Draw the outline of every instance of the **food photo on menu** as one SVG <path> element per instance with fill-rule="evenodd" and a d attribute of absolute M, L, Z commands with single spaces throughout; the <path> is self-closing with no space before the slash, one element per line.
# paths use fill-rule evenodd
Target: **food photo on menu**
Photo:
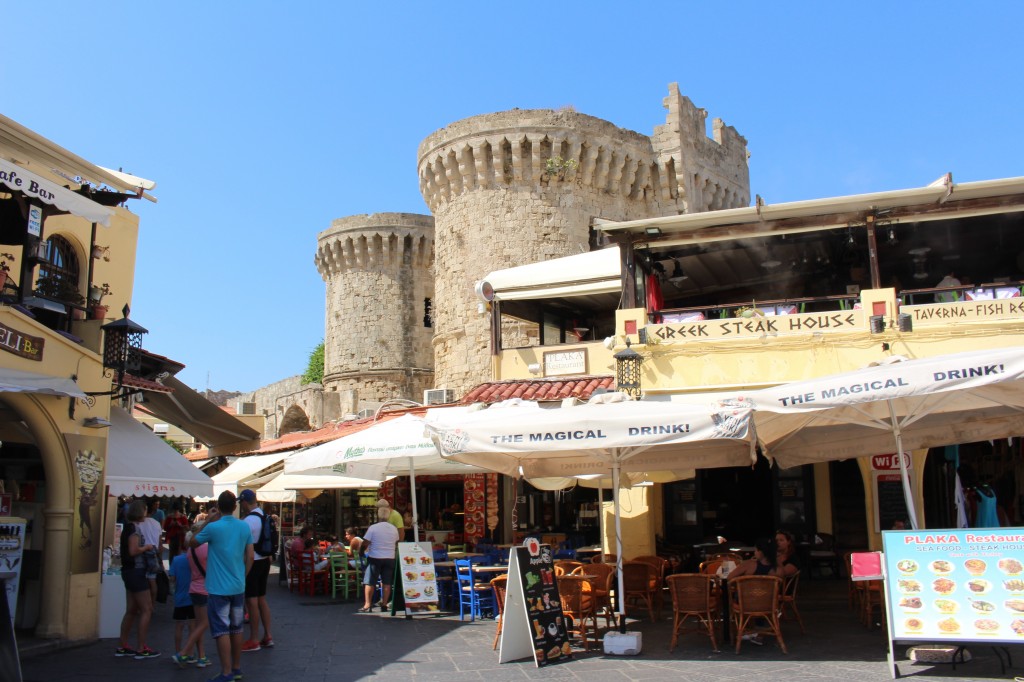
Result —
<path fill-rule="evenodd" d="M 928 535 L 921 533 L 911 540 L 906 540 L 904 534 L 883 538 L 889 575 L 893 639 L 945 639 L 958 641 L 1024 642 L 1024 546 L 1007 542 L 1004 548 L 993 542 L 973 547 L 958 535 L 938 536 L 951 547 L 949 552 L 940 553 L 927 546 Z"/>

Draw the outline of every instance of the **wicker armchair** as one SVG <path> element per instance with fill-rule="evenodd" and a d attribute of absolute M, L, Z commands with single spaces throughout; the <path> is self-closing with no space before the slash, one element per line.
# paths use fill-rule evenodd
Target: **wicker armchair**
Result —
<path fill-rule="evenodd" d="M 586 577 L 579 575 L 564 575 L 556 578 L 563 614 L 567 620 L 567 629 L 569 633 L 578 635 L 585 650 L 589 650 L 589 641 L 587 637 L 589 621 L 592 626 L 590 630 L 596 635 L 598 629 L 595 606 L 596 602 L 593 596 L 591 584 Z"/>
<path fill-rule="evenodd" d="M 728 584 L 732 600 L 731 609 L 731 618 L 732 634 L 736 644 L 736 653 L 739 654 L 744 634 L 751 633 L 774 635 L 783 653 L 788 653 L 783 638 L 779 621 L 780 596 L 783 584 L 782 579 L 776 576 L 762 576 L 750 575 L 730 580 Z M 767 624 L 758 626 L 759 621 Z"/>
<path fill-rule="evenodd" d="M 716 582 L 711 576 L 703 574 L 677 574 L 666 577 L 671 597 L 674 619 L 672 637 L 669 648 L 670 652 L 675 649 L 680 632 L 684 630 L 684 625 L 690 617 L 696 618 L 696 625 L 691 631 L 706 633 L 710 638 L 713 650 L 717 652 L 718 648 L 715 633 L 715 621 L 721 609 Z"/>

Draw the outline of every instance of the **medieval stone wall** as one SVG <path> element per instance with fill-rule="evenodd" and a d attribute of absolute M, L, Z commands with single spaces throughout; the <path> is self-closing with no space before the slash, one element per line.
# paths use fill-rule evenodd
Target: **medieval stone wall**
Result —
<path fill-rule="evenodd" d="M 656 128 L 654 139 L 574 111 L 516 110 L 467 118 L 433 133 L 420 144 L 418 166 L 421 192 L 434 215 L 436 240 L 435 387 L 455 389 L 457 395 L 491 378 L 488 316 L 479 312 L 473 285 L 490 271 L 587 251 L 593 218 L 626 220 L 745 205 L 749 202 L 749 180 L 746 168 L 746 141 L 719 120 L 714 121 L 714 140 L 707 137 L 704 127 L 706 112 L 695 107 L 673 84 L 664 104 L 668 111 L 665 125 Z"/>
<path fill-rule="evenodd" d="M 434 257 L 434 221 L 430 216 L 402 213 L 379 213 L 370 215 L 358 215 L 334 220 L 329 229 L 319 234 L 315 263 L 326 284 L 325 355 L 324 391 L 339 394 L 342 411 L 354 412 L 392 398 L 403 398 L 421 402 L 424 389 L 434 387 L 432 346 L 434 299 L 433 261 Z"/>
<path fill-rule="evenodd" d="M 238 407 L 241 415 L 240 403 L 255 403 L 255 414 L 264 415 L 264 439 L 271 439 L 296 430 L 316 429 L 331 421 L 342 418 L 345 414 L 340 410 L 339 396 L 335 395 L 325 394 L 321 385 L 316 383 L 301 385 L 301 376 L 293 376 L 260 388 L 253 392 L 241 394 L 232 400 L 233 405 Z"/>

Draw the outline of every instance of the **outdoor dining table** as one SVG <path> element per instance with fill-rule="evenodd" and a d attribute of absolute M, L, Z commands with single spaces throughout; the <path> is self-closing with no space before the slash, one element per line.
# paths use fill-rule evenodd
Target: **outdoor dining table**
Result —
<path fill-rule="evenodd" d="M 575 551 L 578 558 L 583 558 L 584 555 L 587 555 L 591 557 L 602 553 L 604 549 L 600 546 L 594 545 L 596 546 L 581 547 L 576 549 Z"/>
<path fill-rule="evenodd" d="M 487 555 L 483 553 L 467 552 L 448 552 L 449 559 L 462 559 L 466 558 L 486 556 Z"/>

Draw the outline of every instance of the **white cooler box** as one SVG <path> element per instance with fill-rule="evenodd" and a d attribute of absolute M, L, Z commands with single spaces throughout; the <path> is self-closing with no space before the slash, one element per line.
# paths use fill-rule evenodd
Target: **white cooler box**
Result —
<path fill-rule="evenodd" d="M 636 655 L 641 653 L 642 645 L 642 633 L 638 632 L 629 632 L 625 633 L 613 632 L 607 632 L 603 639 L 604 653 L 614 655 Z"/>

